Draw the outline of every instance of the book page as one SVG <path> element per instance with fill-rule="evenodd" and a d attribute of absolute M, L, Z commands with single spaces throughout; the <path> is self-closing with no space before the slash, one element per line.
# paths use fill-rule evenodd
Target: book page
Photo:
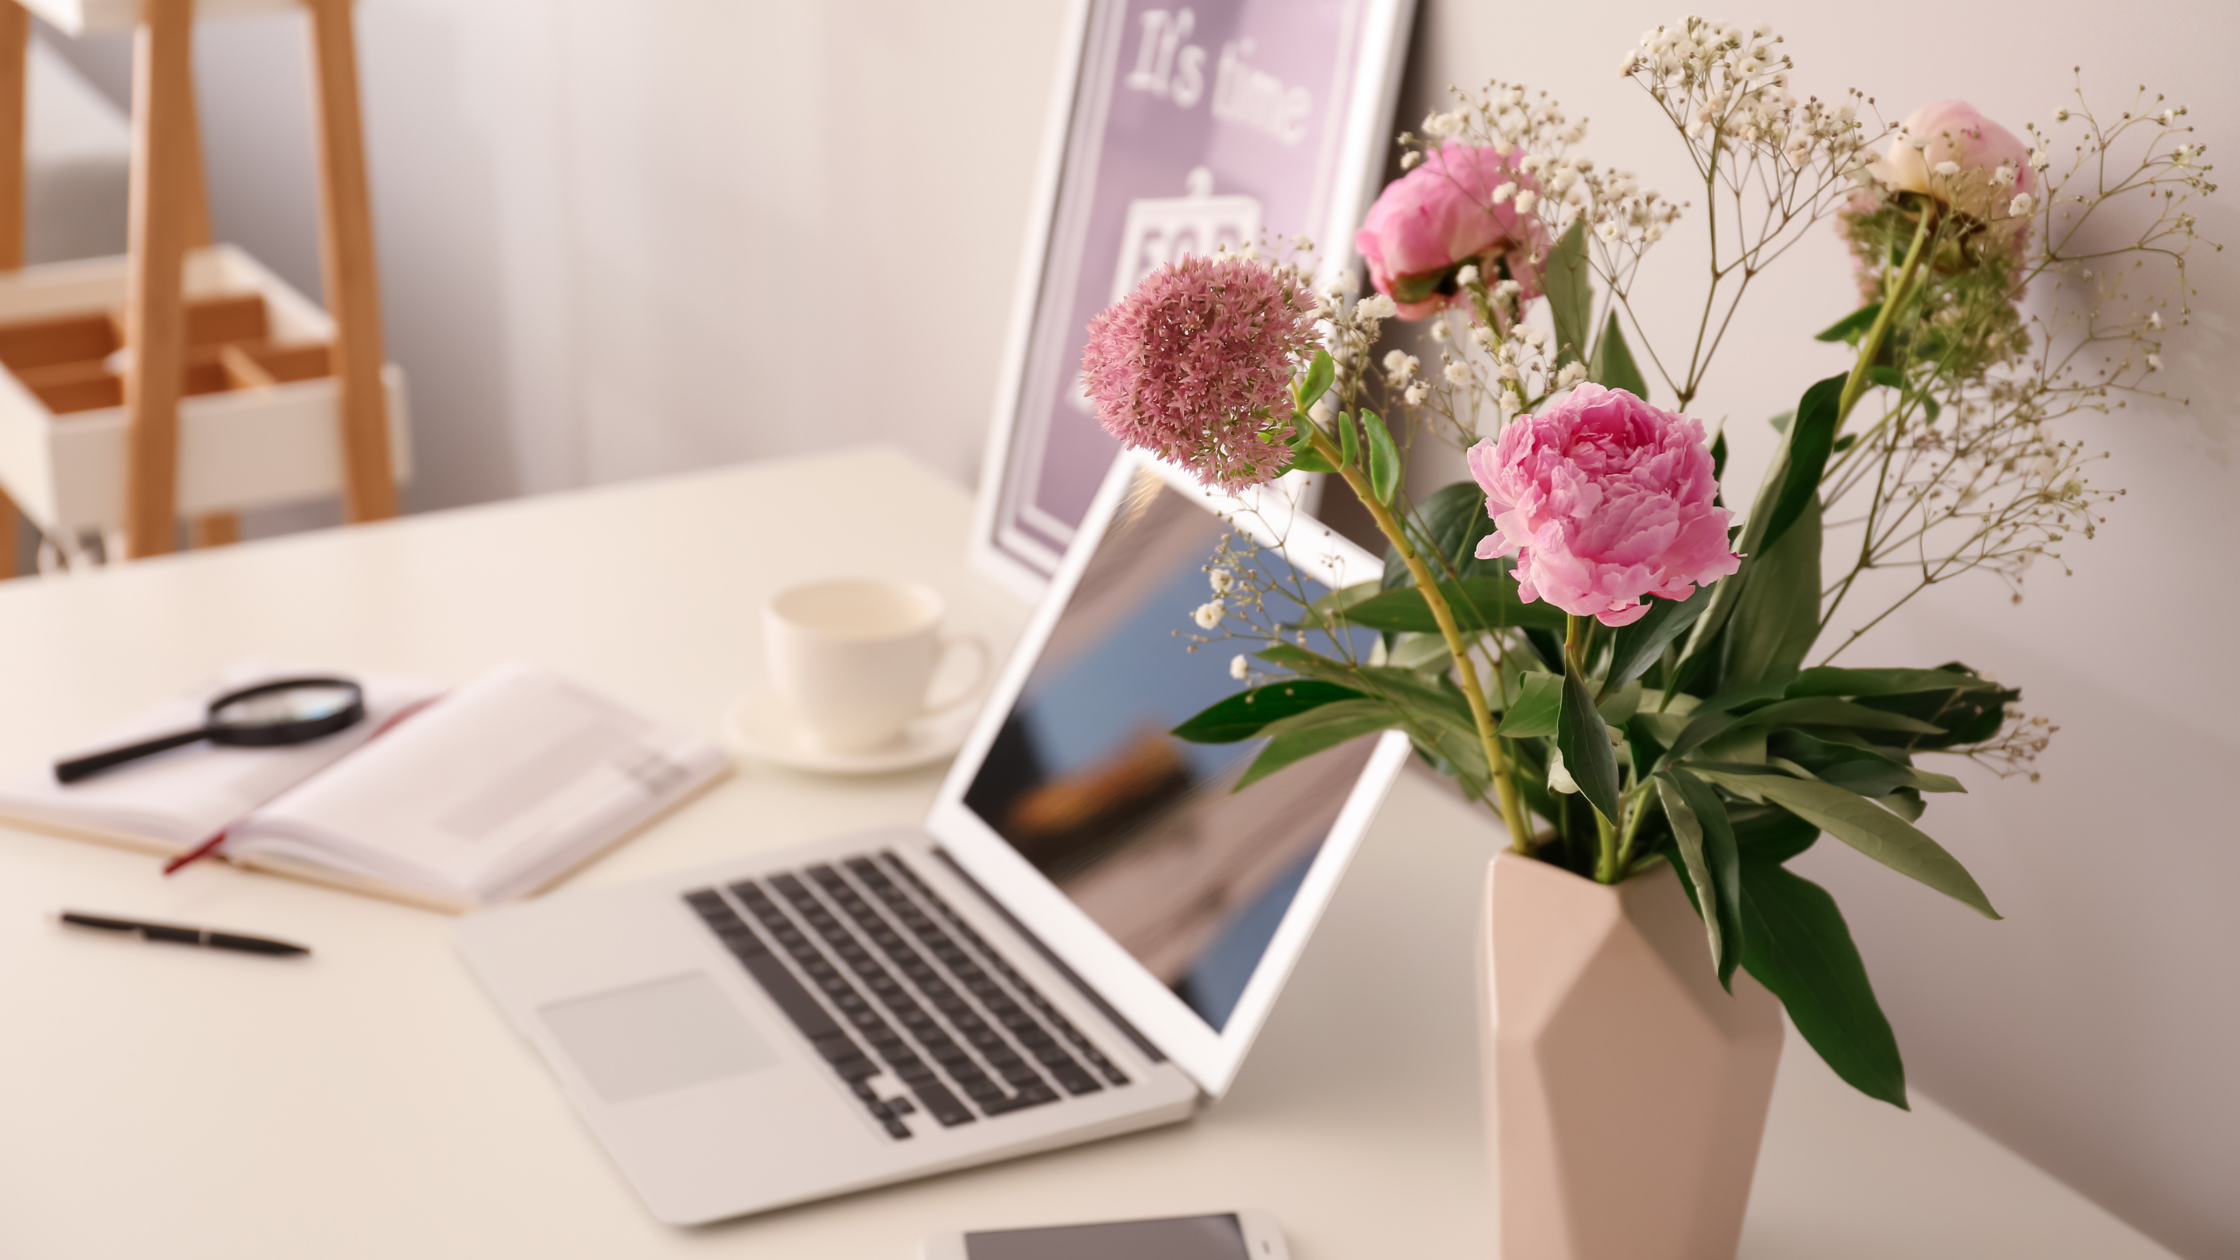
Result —
<path fill-rule="evenodd" d="M 139 759 L 66 786 L 55 780 L 52 761 L 22 771 L 0 788 L 0 820 L 142 842 L 161 851 L 189 849 L 364 744 L 383 723 L 407 707 L 439 694 L 436 684 L 400 675 L 354 674 L 247 660 L 230 665 L 216 678 L 147 709 L 84 748 L 57 751 L 54 762 L 203 725 L 209 702 L 218 695 L 280 678 L 309 676 L 352 677 L 363 687 L 368 716 L 346 730 L 304 744 L 265 748 L 223 747 L 204 742 Z"/>
<path fill-rule="evenodd" d="M 229 838 L 226 852 L 317 861 L 394 883 L 477 901 L 499 900 L 541 884 L 719 772 L 725 759 L 712 741 L 669 730 L 550 671 L 508 664 L 460 688 L 352 757 L 266 806 Z"/>

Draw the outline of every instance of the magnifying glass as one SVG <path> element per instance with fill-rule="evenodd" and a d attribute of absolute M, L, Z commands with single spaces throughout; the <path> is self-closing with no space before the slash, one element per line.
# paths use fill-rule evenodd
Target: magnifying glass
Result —
<path fill-rule="evenodd" d="M 204 726 L 55 764 L 55 775 L 61 783 L 71 783 L 136 759 L 203 740 L 222 746 L 271 747 L 304 743 L 347 729 L 365 717 L 363 693 L 357 682 L 331 677 L 301 677 L 272 681 L 219 696 L 210 702 Z"/>

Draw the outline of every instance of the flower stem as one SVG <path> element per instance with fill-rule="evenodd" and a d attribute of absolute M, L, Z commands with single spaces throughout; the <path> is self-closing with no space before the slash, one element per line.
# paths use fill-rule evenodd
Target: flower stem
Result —
<path fill-rule="evenodd" d="M 1619 832 L 1618 824 L 1602 815 L 1598 807 L 1593 811 L 1597 828 L 1598 848 L 1594 879 L 1598 882 L 1609 884 L 1616 883 L 1622 868 L 1617 840 Z M 1565 659 L 1568 671 L 1585 683 L 1587 646 L 1591 624 L 1588 618 L 1568 614 L 1566 621 Z M 1622 818 L 1625 802 L 1621 797 L 1620 812 Z"/>
<path fill-rule="evenodd" d="M 1405 528 L 1388 507 L 1379 500 L 1358 463 L 1346 466 L 1337 447 L 1318 425 L 1312 430 L 1311 441 L 1318 454 L 1340 469 L 1343 477 L 1400 557 L 1424 597 L 1452 657 L 1495 788 L 1502 819 L 1511 836 L 1511 848 L 1517 853 L 1530 855 L 1533 835 L 1508 763 L 1496 735 L 1492 715 L 1461 629 L 1434 575 L 1408 538 Z"/>
<path fill-rule="evenodd" d="M 1923 260 L 1926 243 L 1933 233 L 1937 207 L 1933 201 L 1925 201 L 1916 232 L 1894 286 L 1887 292 L 1875 319 L 1861 343 L 1858 356 L 1839 397 L 1836 424 L 1839 429 L 1856 403 L 1866 384 L 1867 373 L 1877 356 L 1893 322 L 1897 309 L 1910 299 L 1913 281 Z"/>

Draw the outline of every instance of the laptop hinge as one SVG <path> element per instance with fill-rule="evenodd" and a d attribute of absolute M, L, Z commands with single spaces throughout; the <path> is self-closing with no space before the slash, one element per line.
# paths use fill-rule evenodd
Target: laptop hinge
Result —
<path fill-rule="evenodd" d="M 1154 1062 L 1166 1062 L 1166 1055 L 1091 987 L 1030 929 L 990 894 L 938 843 L 932 846 L 935 855 L 951 873 L 975 895 L 981 903 L 1003 919 L 1009 928 L 1033 947 L 1042 958 L 1109 1022 L 1126 1036 L 1146 1058 Z"/>

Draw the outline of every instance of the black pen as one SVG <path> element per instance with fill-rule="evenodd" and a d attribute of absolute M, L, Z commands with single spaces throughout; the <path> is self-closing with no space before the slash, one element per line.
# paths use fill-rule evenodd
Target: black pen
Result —
<path fill-rule="evenodd" d="M 145 940 L 198 946 L 271 955 L 307 955 L 311 952 L 307 947 L 267 938 L 189 927 L 115 918 L 65 911 L 59 917 L 64 924 L 109 931 L 138 933 Z"/>

